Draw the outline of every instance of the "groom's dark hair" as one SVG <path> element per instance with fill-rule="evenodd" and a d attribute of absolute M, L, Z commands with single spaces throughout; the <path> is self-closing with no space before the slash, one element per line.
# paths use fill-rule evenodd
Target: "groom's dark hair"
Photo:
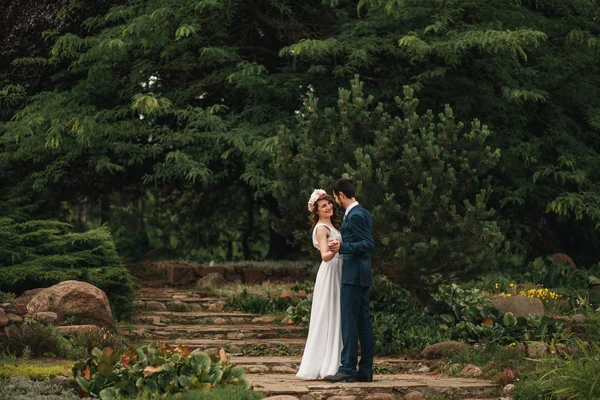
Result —
<path fill-rule="evenodd" d="M 352 198 L 356 197 L 356 192 L 355 187 L 351 180 L 343 178 L 334 183 L 333 187 L 333 191 L 337 196 L 341 192 L 348 198 Z"/>

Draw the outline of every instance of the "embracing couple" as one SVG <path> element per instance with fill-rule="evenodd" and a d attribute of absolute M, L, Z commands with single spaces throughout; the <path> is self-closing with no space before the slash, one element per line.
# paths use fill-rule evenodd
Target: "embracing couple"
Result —
<path fill-rule="evenodd" d="M 349 179 L 342 179 L 333 184 L 333 198 L 321 189 L 314 190 L 308 202 L 308 209 L 312 213 L 313 227 L 312 237 L 314 246 L 320 251 L 322 260 L 317 275 L 313 295 L 309 331 L 301 364 L 297 377 L 308 380 L 322 378 L 327 381 L 336 382 L 372 382 L 373 359 L 375 346 L 369 306 L 369 295 L 372 279 L 370 254 L 374 247 L 371 215 L 356 202 L 354 184 Z M 340 228 L 334 199 L 346 211 Z M 360 339 L 361 358 L 358 364 L 358 343 Z"/>

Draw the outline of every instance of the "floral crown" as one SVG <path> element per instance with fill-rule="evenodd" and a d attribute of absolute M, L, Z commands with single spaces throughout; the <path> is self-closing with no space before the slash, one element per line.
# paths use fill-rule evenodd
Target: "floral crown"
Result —
<path fill-rule="evenodd" d="M 313 212 L 315 207 L 315 203 L 322 197 L 327 195 L 326 191 L 322 189 L 315 189 L 312 193 L 309 199 L 308 204 L 308 211 Z"/>

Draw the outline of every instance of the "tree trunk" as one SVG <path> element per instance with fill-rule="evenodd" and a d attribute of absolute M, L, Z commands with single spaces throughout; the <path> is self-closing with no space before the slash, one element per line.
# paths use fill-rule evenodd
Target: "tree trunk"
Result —
<path fill-rule="evenodd" d="M 110 226 L 111 218 L 111 194 L 106 193 L 102 195 L 101 200 L 101 223 L 104 224 L 109 224 Z"/>
<path fill-rule="evenodd" d="M 78 212 L 79 228 L 80 232 L 86 232 L 87 230 L 87 197 L 84 196 L 84 197 L 80 199 L 78 208 Z"/>
<path fill-rule="evenodd" d="M 253 192 L 250 187 L 246 185 L 247 209 L 247 220 L 246 229 L 243 235 L 242 242 L 244 259 L 249 260 L 251 256 L 251 251 L 250 247 L 249 240 L 254 228 L 254 220 L 255 198 L 254 200 Z"/>

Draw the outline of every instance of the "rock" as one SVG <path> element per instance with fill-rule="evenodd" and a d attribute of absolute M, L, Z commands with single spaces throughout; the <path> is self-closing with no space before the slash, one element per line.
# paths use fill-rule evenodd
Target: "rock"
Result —
<path fill-rule="evenodd" d="M 269 324 L 274 322 L 275 321 L 275 317 L 265 316 L 261 317 L 252 318 L 251 323 L 258 323 Z"/>
<path fill-rule="evenodd" d="M 412 391 L 403 396 L 403 400 L 424 400 L 425 398 L 423 394 L 423 393 L 416 391 Z"/>
<path fill-rule="evenodd" d="M 19 323 L 23 321 L 23 318 L 14 314 L 10 313 L 9 312 L 6 316 L 11 323 Z"/>
<path fill-rule="evenodd" d="M 453 341 L 448 341 L 446 342 L 437 343 L 426 347 L 421 353 L 421 356 L 426 359 L 437 359 L 457 353 L 469 347 L 464 343 Z"/>
<path fill-rule="evenodd" d="M 302 395 L 300 398 L 300 400 L 315 400 L 312 396 L 306 395 Z"/>
<path fill-rule="evenodd" d="M 33 313 L 33 318 L 37 321 L 41 322 L 42 323 L 51 324 L 56 323 L 54 322 L 58 320 L 58 316 L 57 313 L 53 312 L 42 311 L 40 312 Z"/>
<path fill-rule="evenodd" d="M 587 322 L 587 318 L 582 314 L 577 314 L 572 317 L 572 323 L 574 324 L 581 325 L 586 323 Z"/>
<path fill-rule="evenodd" d="M 143 307 L 147 310 L 154 311 L 165 311 L 167 310 L 167 306 L 163 303 L 156 301 L 146 301 Z"/>
<path fill-rule="evenodd" d="M 411 370 L 411 372 L 423 373 L 427 373 L 431 371 L 431 370 L 428 366 L 424 365 L 421 363 L 419 363 L 415 369 Z"/>
<path fill-rule="evenodd" d="M 365 397 L 365 400 L 395 400 L 395 398 L 392 394 L 388 393 L 371 393 Z"/>
<path fill-rule="evenodd" d="M 143 309 L 145 305 L 145 302 L 140 300 L 134 300 L 132 303 L 133 307 Z"/>
<path fill-rule="evenodd" d="M 207 267 L 203 267 L 201 271 L 201 277 L 205 277 L 213 273 L 217 273 L 223 277 L 225 277 L 227 269 L 226 267 L 220 266 L 211 266 Z"/>
<path fill-rule="evenodd" d="M 249 365 L 244 367 L 245 370 L 250 373 L 268 373 L 270 368 L 264 365 Z M 242 367 L 244 366 L 240 366 L 238 367 Z"/>
<path fill-rule="evenodd" d="M 9 321 L 8 317 L 4 314 L 2 315 L 0 315 L 0 327 L 3 327 L 9 324 L 10 321 Z"/>
<path fill-rule="evenodd" d="M 244 283 L 243 276 L 237 273 L 228 273 L 226 279 L 229 282 L 240 283 Z"/>
<path fill-rule="evenodd" d="M 574 262 L 571 257 L 564 253 L 556 253 L 552 255 L 556 262 L 559 263 L 564 264 L 568 264 L 575 268 L 577 268 L 575 263 Z"/>
<path fill-rule="evenodd" d="M 291 367 L 285 366 L 275 366 L 272 368 L 272 372 L 279 373 L 284 373 L 295 374 L 297 373 L 297 369 Z"/>
<path fill-rule="evenodd" d="M 294 396 L 288 395 L 276 395 L 278 396 L 273 396 L 262 399 L 264 400 L 298 400 L 298 398 Z"/>
<path fill-rule="evenodd" d="M 56 313 L 58 317 L 57 323 L 59 325 L 65 321 L 65 314 L 74 315 L 76 324 L 94 324 L 111 330 L 115 328 L 115 325 L 107 296 L 102 290 L 88 283 L 72 280 L 68 280 L 48 288 L 35 295 L 27 305 L 27 309 L 30 314 L 48 311 Z"/>
<path fill-rule="evenodd" d="M 526 351 L 526 355 L 531 358 L 536 358 L 548 353 L 549 349 L 547 345 L 543 342 L 528 342 L 527 344 Z"/>
<path fill-rule="evenodd" d="M 227 282 L 222 275 L 217 273 L 213 272 L 197 280 L 196 287 L 219 287 L 225 285 Z"/>
<path fill-rule="evenodd" d="M 33 297 L 42 291 L 46 289 L 44 288 L 36 288 L 38 289 L 33 289 L 25 291 L 22 295 L 15 299 L 14 304 L 20 304 L 27 305 Z"/>
<path fill-rule="evenodd" d="M 222 317 L 218 317 L 213 320 L 213 324 L 220 325 L 226 324 L 228 323 L 227 319 L 226 319 Z"/>
<path fill-rule="evenodd" d="M 12 306 L 12 303 L 1 303 L 0 306 L 0 308 L 4 308 L 5 309 Z"/>
<path fill-rule="evenodd" d="M 499 377 L 499 381 L 504 385 L 510 384 L 510 383 L 514 382 L 516 378 L 515 374 L 512 370 L 511 368 L 507 367 L 502 371 L 500 372 Z"/>
<path fill-rule="evenodd" d="M 55 328 L 59 331 L 59 332 L 65 336 L 69 336 L 75 333 L 86 333 L 88 332 L 99 331 L 100 329 L 101 328 L 95 325 L 72 325 L 70 326 L 61 326 Z"/>
<path fill-rule="evenodd" d="M 490 306 L 505 313 L 512 312 L 515 317 L 532 317 L 543 316 L 545 312 L 543 302 L 538 298 L 533 298 L 521 296 L 514 296 L 510 297 L 497 297 L 493 299 Z"/>
<path fill-rule="evenodd" d="M 223 310 L 224 308 L 224 304 L 220 303 L 209 304 L 208 308 L 208 311 L 217 312 L 219 312 Z"/>
<path fill-rule="evenodd" d="M 264 273 L 261 269 L 257 268 L 243 268 L 244 283 L 248 284 L 261 283 L 266 280 L 266 277 Z"/>
<path fill-rule="evenodd" d="M 170 285 L 177 286 L 182 286 L 189 285 L 196 282 L 197 278 L 193 267 L 183 264 L 174 264 L 168 266 L 168 280 Z"/>
<path fill-rule="evenodd" d="M 306 298 L 307 296 L 307 292 L 304 290 L 299 290 L 299 291 L 295 293 L 295 297 L 300 298 Z"/>
<path fill-rule="evenodd" d="M 513 384 L 508 384 L 503 387 L 503 392 L 506 393 L 510 393 L 514 391 L 515 387 L 515 385 Z"/>
<path fill-rule="evenodd" d="M 460 375 L 465 376 L 478 377 L 482 375 L 483 374 L 482 369 L 472 364 L 468 364 L 461 370 Z"/>
<path fill-rule="evenodd" d="M 14 313 L 20 316 L 26 315 L 27 313 L 27 305 L 25 304 L 15 304 L 14 307 Z"/>
<path fill-rule="evenodd" d="M 284 299 L 292 300 L 292 294 L 290 290 L 285 290 L 280 294 L 279 298 Z"/>
<path fill-rule="evenodd" d="M 357 397 L 353 395 L 336 395 L 328 398 L 327 400 L 357 400 Z"/>

